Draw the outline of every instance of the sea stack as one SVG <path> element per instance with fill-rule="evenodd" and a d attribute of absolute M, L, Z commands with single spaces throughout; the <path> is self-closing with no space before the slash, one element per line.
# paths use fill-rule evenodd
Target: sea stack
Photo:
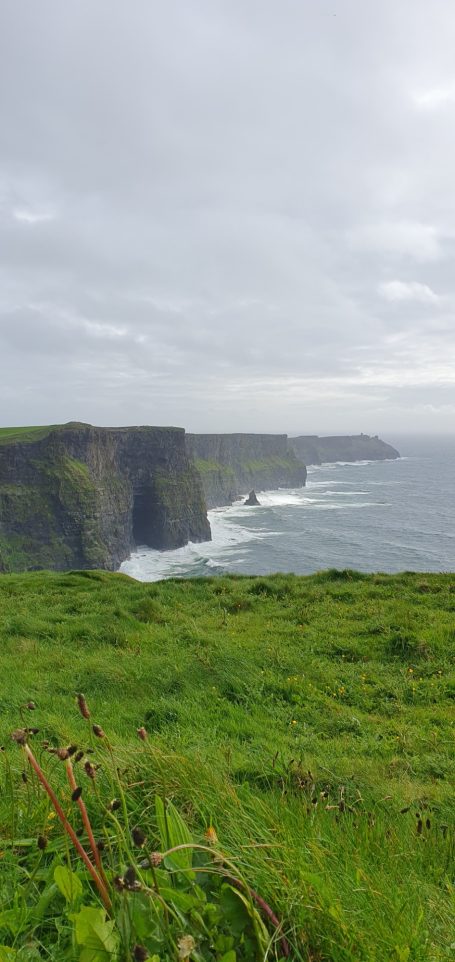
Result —
<path fill-rule="evenodd" d="M 259 506 L 260 504 L 259 500 L 257 498 L 256 494 L 254 490 L 252 490 L 249 494 L 248 498 L 244 501 L 244 505 L 249 506 Z"/>

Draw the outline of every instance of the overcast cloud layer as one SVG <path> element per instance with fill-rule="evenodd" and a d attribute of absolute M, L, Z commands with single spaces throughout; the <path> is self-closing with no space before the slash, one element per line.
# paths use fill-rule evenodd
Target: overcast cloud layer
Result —
<path fill-rule="evenodd" d="M 325 432 L 453 431 L 455 407 L 455 4 L 447 0 L 147 0 L 0 0 L 0 424 L 43 423 L 78 419 L 100 424 L 180 424 L 191 430 Z"/>

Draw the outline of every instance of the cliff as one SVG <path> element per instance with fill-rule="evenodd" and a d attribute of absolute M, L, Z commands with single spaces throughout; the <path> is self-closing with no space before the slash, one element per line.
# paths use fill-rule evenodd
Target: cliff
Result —
<path fill-rule="evenodd" d="M 376 436 L 372 437 L 362 434 L 351 436 L 331 436 L 327 437 L 309 436 L 302 436 L 290 438 L 289 443 L 297 456 L 306 464 L 320 464 L 325 462 L 396 459 L 400 457 L 399 451 Z"/>
<path fill-rule="evenodd" d="M 306 479 L 306 469 L 290 447 L 289 448 L 287 435 L 235 434 L 186 434 L 186 450 L 193 459 L 200 475 L 208 508 L 229 504 L 252 489 L 258 490 L 304 486 Z"/>
<path fill-rule="evenodd" d="M 189 542 L 211 539 L 199 474 L 186 454 L 184 429 L 177 428 L 138 427 L 126 428 L 99 428 L 84 424 L 71 423 L 48 428 L 0 430 L 0 572 L 47 568 L 60 570 L 73 567 L 116 569 L 138 543 L 164 549 L 179 547 Z"/>

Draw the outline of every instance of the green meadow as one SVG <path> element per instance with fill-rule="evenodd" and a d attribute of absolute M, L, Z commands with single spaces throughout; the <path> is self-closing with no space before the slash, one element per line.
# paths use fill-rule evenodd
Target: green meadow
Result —
<path fill-rule="evenodd" d="M 100 572 L 32 573 L 0 578 L 0 836 L 0 962 L 75 959 L 91 962 L 140 958 L 208 960 L 290 959 L 326 962 L 441 962 L 455 958 L 454 847 L 455 783 L 455 576 L 447 574 L 362 575 L 352 571 L 328 571 L 313 576 L 229 577 L 139 583 L 123 575 Z M 55 754 L 56 748 L 73 744 L 87 753 L 74 769 L 97 838 L 101 838 L 111 908 L 106 907 L 27 758 L 25 746 L 9 737 L 13 729 L 39 728 L 24 736 L 86 848 L 86 829 L 65 777 L 66 761 Z M 137 844 L 142 852 L 184 847 L 152 869 L 152 860 L 143 867 L 130 837 L 133 824 L 151 841 Z M 77 709 L 75 693 L 83 693 L 91 714 L 89 721 Z M 86 935 L 90 911 L 99 913 L 96 934 Z M 132 861 L 139 875 L 130 886 L 127 873 Z M 98 738 L 91 725 L 103 726 Z M 191 850 L 190 862 L 178 859 Z M 109 807 L 118 795 L 118 811 Z M 143 725 L 148 738 L 137 738 Z"/>

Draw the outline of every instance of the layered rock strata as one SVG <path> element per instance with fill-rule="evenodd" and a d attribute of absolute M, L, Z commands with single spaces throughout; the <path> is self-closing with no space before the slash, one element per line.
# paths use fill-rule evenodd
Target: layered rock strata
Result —
<path fill-rule="evenodd" d="M 210 540 L 210 531 L 200 476 L 186 451 L 184 430 L 180 428 L 138 427 L 126 428 L 99 428 L 77 422 L 51 428 L 18 432 L 13 438 L 0 432 L 0 572 L 47 568 L 61 570 L 75 567 L 116 569 L 137 545 L 142 544 L 161 549 L 180 547 L 190 541 Z"/>
<path fill-rule="evenodd" d="M 304 486 L 306 481 L 306 468 L 290 447 L 287 435 L 235 434 L 186 434 L 187 452 L 193 459 L 201 478 L 206 501 L 209 508 L 230 504 L 253 488 L 257 491 L 282 487 L 297 487 Z"/>

